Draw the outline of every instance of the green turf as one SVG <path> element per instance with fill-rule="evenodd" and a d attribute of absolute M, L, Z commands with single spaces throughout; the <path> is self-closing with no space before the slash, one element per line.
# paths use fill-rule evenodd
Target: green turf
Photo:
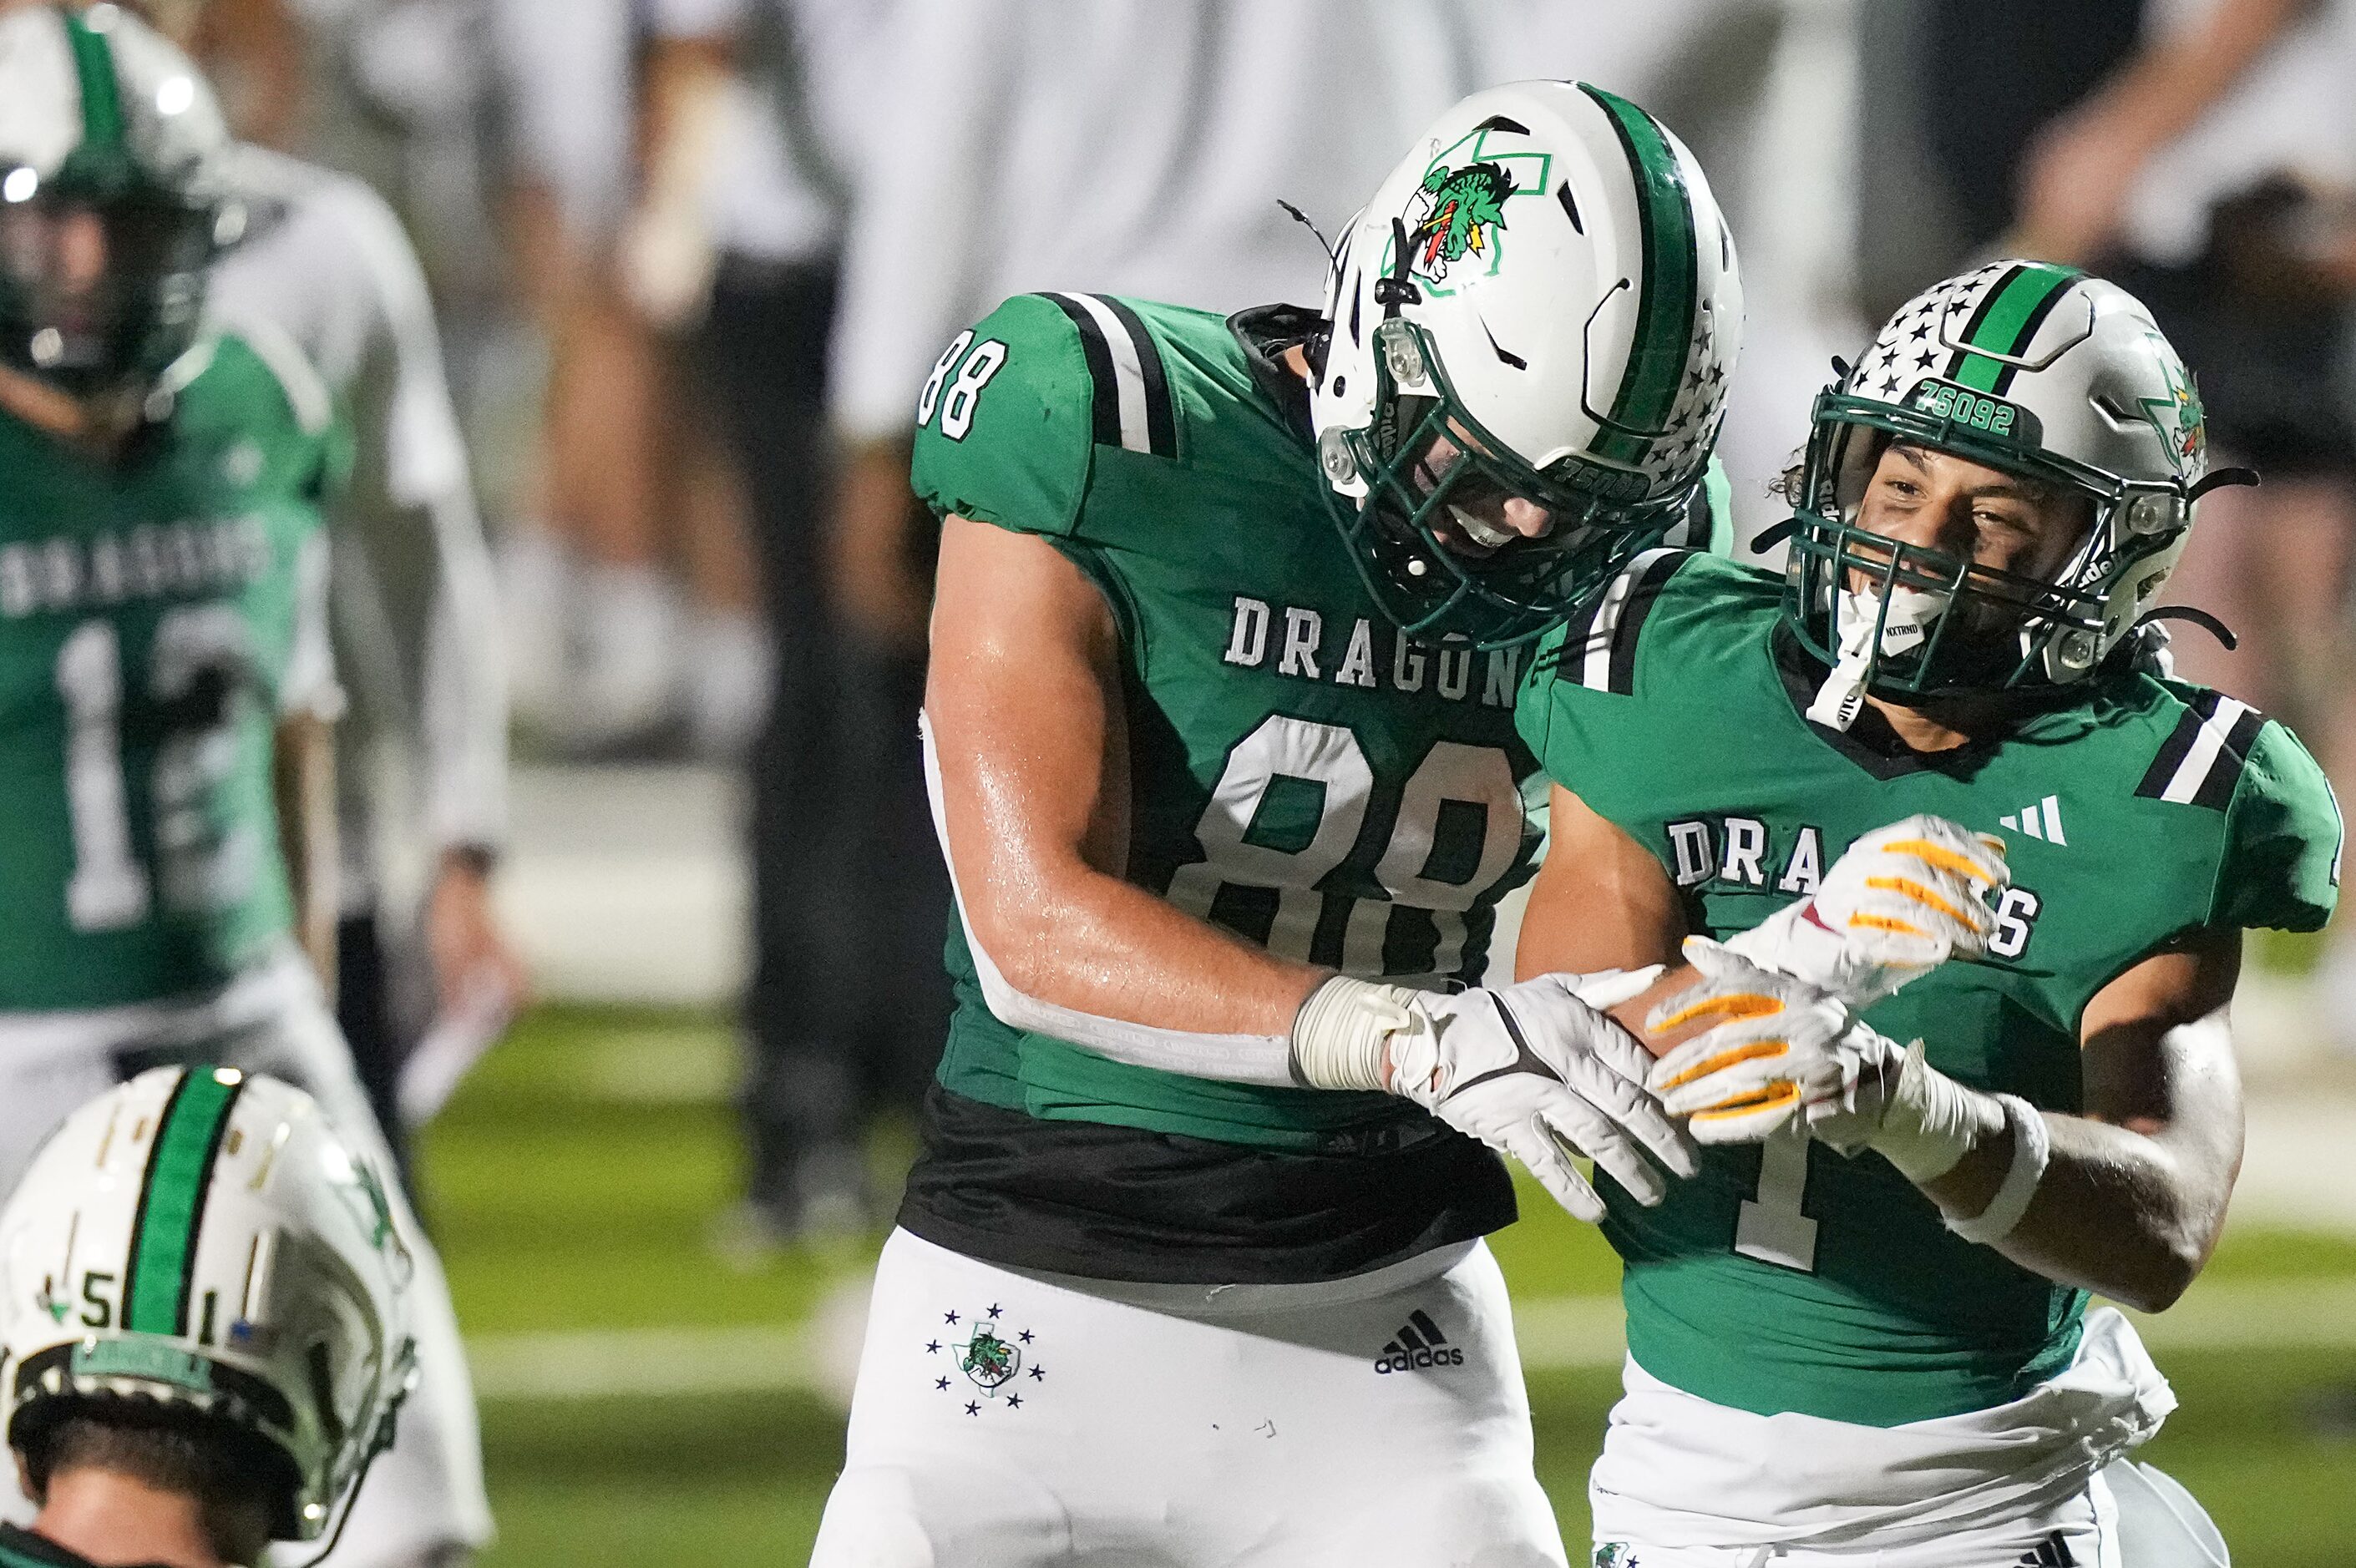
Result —
<path fill-rule="evenodd" d="M 550 1008 L 535 1013 L 468 1085 L 423 1142 L 426 1195 L 469 1334 L 795 1321 L 860 1259 L 789 1254 L 747 1271 L 723 1264 L 708 1243 L 713 1221 L 734 1196 L 737 1168 L 729 1109 L 707 1092 L 727 1051 L 725 1030 L 712 1022 L 659 1014 Z M 785 1563 L 802 1560 L 841 1452 L 841 1418 L 805 1395 L 490 1403 L 483 1413 L 487 1455 L 503 1534 L 486 1568 L 654 1568 L 705 1559 Z M 2145 1456 L 2190 1485 L 2224 1527 L 2241 1568 L 2343 1568 L 2356 1550 L 2356 1351 L 2203 1351 L 2164 1358 L 2184 1404 Z M 1541 1473 L 1574 1543 L 1585 1540 L 1584 1480 L 1617 1380 L 1597 1372 L 1540 1374 L 1532 1383 Z M 1595 1233 L 1525 1191 L 1525 1221 L 1494 1242 L 1510 1281 L 1526 1296 L 1602 1293 L 1613 1288 L 1613 1263 Z M 2356 1276 L 2356 1241 L 2237 1231 L 2211 1265 L 2215 1279 Z"/>

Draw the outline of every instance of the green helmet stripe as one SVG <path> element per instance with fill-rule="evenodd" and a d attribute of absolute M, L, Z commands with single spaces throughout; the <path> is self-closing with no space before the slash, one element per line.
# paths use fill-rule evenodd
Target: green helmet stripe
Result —
<path fill-rule="evenodd" d="M 230 1116 L 242 1084 L 241 1076 L 205 1068 L 187 1069 L 166 1104 L 150 1152 L 124 1278 L 122 1325 L 128 1331 L 177 1336 L 187 1332 L 192 1269 L 210 1179 Z"/>
<path fill-rule="evenodd" d="M 1987 293 L 1968 326 L 1949 379 L 1976 390 L 1997 393 L 2008 384 L 2014 367 L 1989 355 L 2019 357 L 2063 292 L 2082 275 L 2073 269 L 2031 262 L 2017 268 Z"/>
<path fill-rule="evenodd" d="M 1632 432 L 1665 431 L 1683 380 L 1693 328 L 1697 272 L 1696 228 L 1691 196 L 1676 153 L 1657 122 L 1635 104 L 1584 83 L 1581 89 L 1606 111 L 1634 171 L 1643 252 L 1637 325 L 1629 358 L 1608 417 L 1611 425 L 1599 443 L 1596 454 L 1612 462 L 1642 463 L 1653 444 L 1650 438 Z"/>
<path fill-rule="evenodd" d="M 124 141 L 125 130 L 119 83 L 111 50 L 104 37 L 91 28 L 80 14 L 66 10 L 62 17 L 75 61 L 80 88 L 85 146 L 107 149 L 118 148 Z"/>

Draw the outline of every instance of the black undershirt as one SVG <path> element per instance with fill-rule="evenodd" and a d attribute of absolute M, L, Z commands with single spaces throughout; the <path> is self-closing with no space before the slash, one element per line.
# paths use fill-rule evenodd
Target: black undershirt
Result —
<path fill-rule="evenodd" d="M 1511 1179 L 1487 1148 L 1430 1117 L 1407 1116 L 1359 1147 L 1301 1154 L 1085 1121 L 1043 1119 L 965 1098 L 934 1084 L 922 1109 L 923 1152 L 911 1174 L 897 1224 L 926 1240 L 981 1261 L 1108 1280 L 1166 1283 L 1299 1283 L 1348 1277 L 1500 1229 L 1517 1217 Z"/>

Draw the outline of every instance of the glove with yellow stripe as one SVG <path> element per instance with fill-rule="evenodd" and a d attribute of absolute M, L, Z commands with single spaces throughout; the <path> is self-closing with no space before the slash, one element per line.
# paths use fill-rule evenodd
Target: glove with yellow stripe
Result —
<path fill-rule="evenodd" d="M 2003 842 L 1924 814 L 1863 835 L 1838 859 L 1812 895 L 1778 912 L 1757 926 L 1730 938 L 1724 946 L 1762 967 L 1798 978 L 1855 1008 L 1869 1006 L 1951 957 L 1983 957 L 1996 922 L 1987 901 L 2009 885 Z"/>
<path fill-rule="evenodd" d="M 1943 1074 L 1926 1063 L 1921 1042 L 1901 1045 L 1856 1019 L 1844 1003 L 1803 981 L 1762 969 L 1722 944 L 1697 936 L 1683 944 L 1687 962 L 1703 976 L 1701 983 L 1656 1006 L 1647 1019 L 1648 1032 L 1666 1034 L 1714 1018 L 1724 1019 L 1658 1060 L 1646 1083 L 1670 1114 L 1685 1117 L 1697 1143 L 1719 1144 L 1760 1142 L 1796 1115 L 1815 1137 L 1847 1154 L 1871 1147 L 1918 1184 L 1947 1172 L 1975 1143 L 2004 1125 L 2002 1104 Z"/>

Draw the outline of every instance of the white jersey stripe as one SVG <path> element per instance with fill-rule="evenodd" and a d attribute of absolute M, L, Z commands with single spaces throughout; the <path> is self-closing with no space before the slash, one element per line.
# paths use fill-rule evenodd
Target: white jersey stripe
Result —
<path fill-rule="evenodd" d="M 1650 566 L 1663 556 L 1675 553 L 1671 548 L 1661 547 L 1640 553 L 1609 588 L 1590 624 L 1582 648 L 1580 685 L 1594 690 L 1611 690 L 1611 665 L 1617 630 L 1628 600 Z"/>
<path fill-rule="evenodd" d="M 2161 793 L 2160 799 L 2179 804 L 2192 802 L 2224 752 L 2227 741 L 2237 722 L 2252 709 L 2239 700 L 2220 695 L 2214 710 L 2204 718 L 2190 749 Z"/>
<path fill-rule="evenodd" d="M 1144 375 L 1136 347 L 1122 321 L 1099 299 L 1089 294 L 1066 293 L 1058 295 L 1085 308 L 1100 329 L 1114 366 L 1122 448 L 1135 453 L 1149 453 L 1151 450 Z"/>

